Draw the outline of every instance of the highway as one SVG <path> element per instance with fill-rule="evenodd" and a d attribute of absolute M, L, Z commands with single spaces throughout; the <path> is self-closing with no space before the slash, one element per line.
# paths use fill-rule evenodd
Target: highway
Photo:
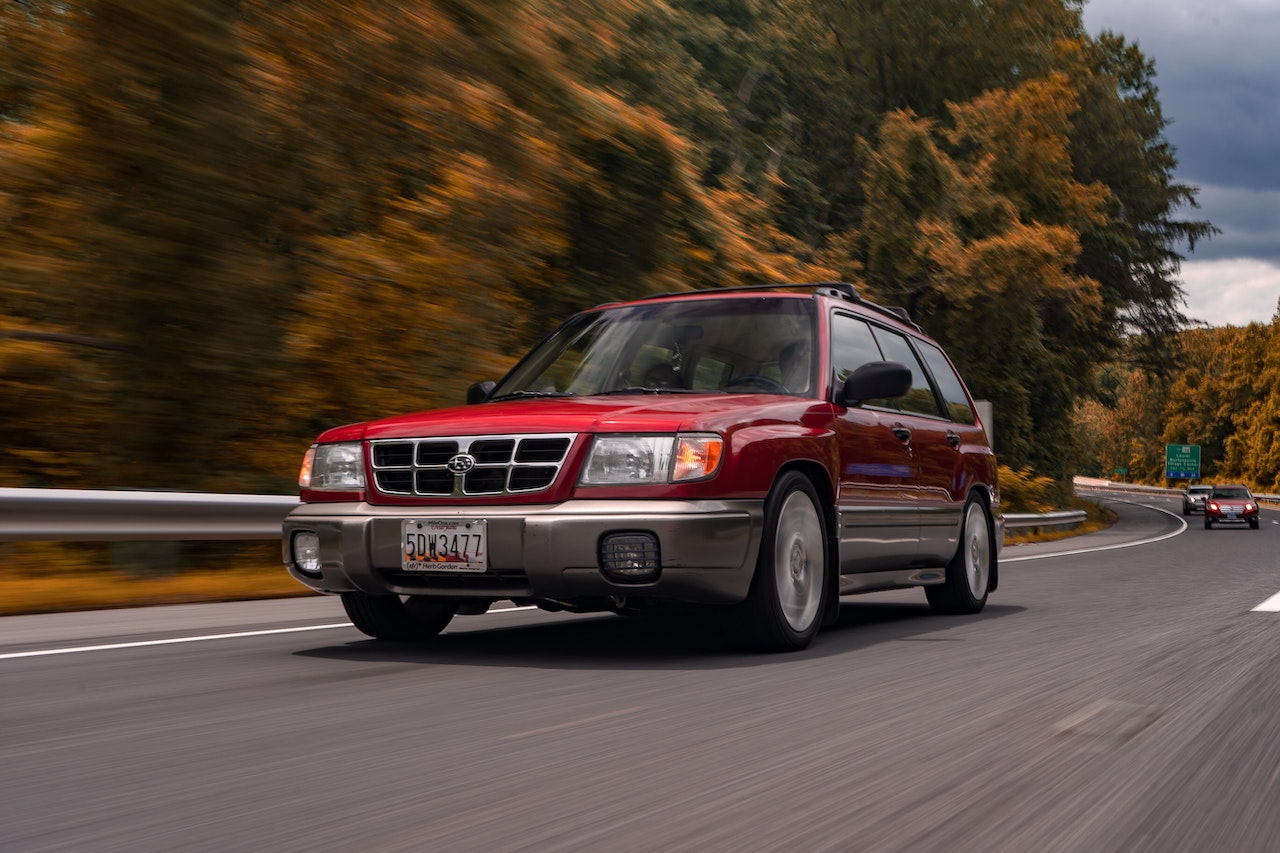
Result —
<path fill-rule="evenodd" d="M 0 851 L 36 851 L 774 851 L 1081 851 L 1280 851 L 1280 513 L 1264 510 L 1262 529 L 1203 529 L 1199 515 L 1184 523 L 1177 496 L 1104 496 L 1121 516 L 1111 531 L 1003 551 L 1000 588 L 979 616 L 934 617 L 919 590 L 847 598 L 837 624 L 798 655 L 744 655 L 693 621 L 568 615 L 513 608 L 455 620 L 438 642 L 424 646 L 375 643 L 348 625 L 338 601 L 327 597 L 0 618 Z"/>

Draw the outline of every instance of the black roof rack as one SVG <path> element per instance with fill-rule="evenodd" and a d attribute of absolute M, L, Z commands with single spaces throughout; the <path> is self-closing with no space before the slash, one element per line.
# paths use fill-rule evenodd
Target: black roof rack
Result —
<path fill-rule="evenodd" d="M 921 327 L 912 321 L 906 309 L 899 306 L 883 306 L 862 298 L 853 284 L 846 282 L 812 282 L 808 283 L 778 282 L 753 285 L 745 285 L 684 291 L 673 291 L 643 296 L 635 301 L 693 295 L 750 292 L 761 292 L 788 289 L 813 289 L 815 293 L 844 299 L 853 302 L 891 317 L 910 326 L 923 333 Z"/>

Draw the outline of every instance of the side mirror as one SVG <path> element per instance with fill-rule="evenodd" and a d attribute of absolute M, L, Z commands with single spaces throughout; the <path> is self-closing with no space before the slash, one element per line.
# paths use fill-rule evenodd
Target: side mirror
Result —
<path fill-rule="evenodd" d="M 496 382 L 490 380 L 486 380 L 475 383 L 468 387 L 466 394 L 466 401 L 467 405 L 485 402 L 496 388 Z"/>
<path fill-rule="evenodd" d="M 856 406 L 869 399 L 888 399 L 902 397 L 910 391 L 912 384 L 912 374 L 910 369 L 901 363 L 880 361 L 867 363 L 856 369 L 845 381 L 843 388 L 843 400 L 839 402 L 846 406 Z"/>

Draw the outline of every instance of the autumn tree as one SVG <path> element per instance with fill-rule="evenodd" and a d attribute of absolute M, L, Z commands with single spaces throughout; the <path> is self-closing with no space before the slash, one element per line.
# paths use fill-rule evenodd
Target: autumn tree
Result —
<path fill-rule="evenodd" d="M 652 292 L 784 279 L 857 279 L 873 297 L 906 304 L 950 349 L 979 394 L 995 401 L 1010 463 L 1065 467 L 1063 414 L 1093 389 L 1094 361 L 1123 355 L 1151 368 L 1161 336 L 1183 323 L 1176 276 L 1180 245 L 1209 235 L 1210 225 L 1176 219 L 1195 191 L 1175 183 L 1150 61 L 1118 37 L 1087 38 L 1075 0 L 910 0 L 866 3 L 705 0 L 602 4 L 581 0 L 427 0 L 398 4 L 322 0 L 31 2 L 0 11 L 0 212 L 8 238 L 0 248 L 0 382 L 31 404 L 2 410 L 21 417 L 21 455 L 3 448 L 7 482 L 287 491 L 299 453 L 317 430 L 341 422 L 460 401 L 469 382 L 495 376 L 555 322 L 585 305 Z"/>
<path fill-rule="evenodd" d="M 1215 420 L 1231 423 L 1230 434 L 1224 437 L 1224 456 L 1220 469 L 1222 477 L 1242 481 L 1268 493 L 1280 493 L 1280 439 L 1277 432 L 1280 422 L 1280 362 L 1273 351 L 1280 334 L 1280 325 L 1274 320 L 1268 325 L 1253 323 L 1243 327 L 1228 327 L 1220 331 L 1219 356 L 1223 370 L 1217 377 L 1219 385 Z"/>
<path fill-rule="evenodd" d="M 892 114 L 881 128 L 864 189 L 868 200 L 864 227 L 852 237 L 865 261 L 864 281 L 879 300 L 902 305 L 932 331 L 963 366 L 973 393 L 994 403 L 1002 462 L 1016 468 L 1029 466 L 1059 479 L 1067 475 L 1072 439 L 1069 417 L 1077 397 L 1088 389 L 1091 378 L 1090 332 L 1099 322 L 1101 305 L 1095 283 L 1074 273 L 1080 225 L 1097 218 L 1106 189 L 1074 182 L 1066 145 L 1075 101 L 1063 77 L 1031 81 L 1010 91 L 996 90 L 967 104 L 955 106 L 949 127 L 905 113 Z"/>
<path fill-rule="evenodd" d="M 1280 422 L 1276 401 L 1277 366 L 1270 354 L 1275 344 L 1276 326 L 1253 323 L 1243 327 L 1197 328 L 1184 331 L 1175 338 L 1178 374 L 1162 375 L 1144 371 L 1125 358 L 1102 367 L 1102 375 L 1111 399 L 1105 403 L 1095 400 L 1081 403 L 1074 419 L 1091 469 L 1105 476 L 1117 468 L 1126 468 L 1134 481 L 1167 486 L 1164 476 L 1164 451 L 1166 444 L 1195 444 L 1201 447 L 1201 478 L 1206 481 L 1239 480 L 1265 492 L 1280 489 L 1273 433 Z"/>

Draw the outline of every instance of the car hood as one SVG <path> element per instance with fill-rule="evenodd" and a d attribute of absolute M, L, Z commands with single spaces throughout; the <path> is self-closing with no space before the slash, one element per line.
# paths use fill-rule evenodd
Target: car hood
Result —
<path fill-rule="evenodd" d="M 320 442 L 472 435 L 659 432 L 722 432 L 748 424 L 800 421 L 818 411 L 830 411 L 830 405 L 815 399 L 759 394 L 643 394 L 561 398 L 517 399 L 414 413 L 335 428 L 319 436 Z"/>

